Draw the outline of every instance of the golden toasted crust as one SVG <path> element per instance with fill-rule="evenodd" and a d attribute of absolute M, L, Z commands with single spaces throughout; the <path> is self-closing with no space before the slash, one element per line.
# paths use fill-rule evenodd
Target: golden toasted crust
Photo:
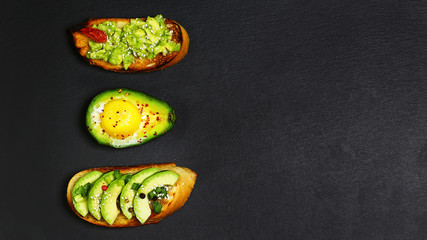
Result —
<path fill-rule="evenodd" d="M 122 167 L 103 167 L 87 169 L 79 172 L 72 177 L 68 184 L 67 191 L 67 200 L 69 205 L 74 212 L 76 214 L 81 218 L 93 224 L 108 227 L 133 227 L 142 225 L 136 218 L 135 216 L 130 220 L 125 217 L 120 211 L 120 213 L 113 224 L 109 225 L 105 220 L 101 219 L 100 221 L 96 219 L 89 213 L 84 217 L 79 214 L 74 207 L 72 197 L 72 190 L 77 180 L 79 179 L 87 173 L 93 171 L 99 171 L 103 173 L 119 169 L 122 174 L 132 173 L 131 174 L 136 173 L 145 168 L 155 167 L 164 170 L 170 170 L 179 174 L 180 176 L 176 183 L 174 188 L 168 193 L 171 197 L 168 201 L 163 203 L 163 207 L 160 214 L 153 213 L 144 224 L 158 223 L 164 218 L 176 211 L 183 206 L 189 197 L 194 187 L 197 176 L 195 172 L 187 168 L 175 166 L 175 163 L 166 163 L 162 164 L 153 164 Z"/>
<path fill-rule="evenodd" d="M 89 44 L 90 39 L 78 30 L 72 32 L 75 45 L 79 50 L 80 55 L 86 59 L 92 65 L 99 66 L 107 70 L 118 72 L 148 72 L 163 69 L 171 66 L 182 60 L 188 52 L 189 42 L 189 37 L 187 32 L 181 25 L 174 21 L 166 18 L 165 23 L 169 30 L 173 30 L 172 40 L 178 43 L 181 43 L 181 48 L 179 52 L 171 52 L 164 56 L 163 54 L 159 54 L 154 58 L 150 60 L 143 58 L 135 58 L 134 62 L 129 66 L 128 70 L 124 70 L 123 64 L 115 65 L 103 60 L 88 59 L 86 56 L 90 49 Z M 130 22 L 130 19 L 124 18 L 104 18 L 100 19 L 92 19 L 80 25 L 81 28 L 92 26 L 94 24 L 99 24 L 106 21 L 116 21 L 119 27 L 124 25 Z M 140 18 L 145 21 L 145 18 Z"/>

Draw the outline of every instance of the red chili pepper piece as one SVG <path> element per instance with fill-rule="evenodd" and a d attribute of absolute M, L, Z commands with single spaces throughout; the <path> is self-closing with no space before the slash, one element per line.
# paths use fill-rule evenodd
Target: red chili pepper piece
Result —
<path fill-rule="evenodd" d="M 87 27 L 82 29 L 79 31 L 94 41 L 99 43 L 103 43 L 107 41 L 107 35 L 104 31 L 97 29 L 89 27 Z"/>
<path fill-rule="evenodd" d="M 106 191 L 108 187 L 105 185 L 103 185 L 102 188 L 103 191 Z"/>

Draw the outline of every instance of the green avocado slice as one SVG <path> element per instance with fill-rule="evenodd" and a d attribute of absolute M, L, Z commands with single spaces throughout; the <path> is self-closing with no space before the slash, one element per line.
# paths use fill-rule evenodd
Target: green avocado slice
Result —
<path fill-rule="evenodd" d="M 173 186 L 179 178 L 179 174 L 169 170 L 158 172 L 152 175 L 144 180 L 136 195 L 134 199 L 134 211 L 137 218 L 143 225 L 151 215 L 152 211 L 150 207 L 150 203 L 148 197 L 148 193 L 152 190 L 157 187 L 166 186 Z"/>
<path fill-rule="evenodd" d="M 116 148 L 122 148 L 141 145 L 147 142 L 165 134 L 173 128 L 176 119 L 175 110 L 166 102 L 138 91 L 123 88 L 121 89 L 114 89 L 105 91 L 99 94 L 93 99 L 89 105 L 86 116 L 86 124 L 90 134 L 96 139 L 98 143 L 104 145 Z M 130 119 L 134 121 L 131 127 L 122 129 L 123 131 L 114 132 L 114 136 L 106 127 L 111 126 L 106 122 L 114 117 L 121 118 L 115 123 L 122 124 Z M 127 105 L 121 109 L 117 109 L 117 111 L 113 111 L 115 115 L 109 115 L 103 110 L 107 104 L 117 102 L 117 100 L 125 102 Z M 119 129 L 115 125 L 114 130 Z"/>
<path fill-rule="evenodd" d="M 133 217 L 133 213 L 128 209 L 133 208 L 133 202 L 136 192 L 136 190 L 132 189 L 134 184 L 140 184 L 148 177 L 157 172 L 161 171 L 161 170 L 153 167 L 151 168 L 144 169 L 132 176 L 132 177 L 127 184 L 123 187 L 122 192 L 120 196 L 120 205 L 122 212 L 129 220 Z"/>
<path fill-rule="evenodd" d="M 101 202 L 101 198 L 104 190 L 101 188 L 104 186 L 108 186 L 115 179 L 114 175 L 114 171 L 112 171 L 106 173 L 99 178 L 93 185 L 88 195 L 88 207 L 89 211 L 92 215 L 94 217 L 98 220 L 102 219 L 101 218 L 101 210 L 100 206 Z"/>
<path fill-rule="evenodd" d="M 74 186 L 72 191 L 73 203 L 74 207 L 78 213 L 82 215 L 84 217 L 86 216 L 88 212 L 87 199 L 87 189 L 85 190 L 86 192 L 82 195 L 81 191 L 76 191 L 80 188 L 83 187 L 88 183 L 91 185 L 98 179 L 102 176 L 102 173 L 98 171 L 93 171 L 86 174 L 77 181 Z"/>
<path fill-rule="evenodd" d="M 117 217 L 119 215 L 120 211 L 117 206 L 117 199 L 120 194 L 122 191 L 123 186 L 125 186 L 125 180 L 127 176 L 132 175 L 130 174 L 126 174 L 128 175 L 124 175 L 118 179 L 117 179 L 110 183 L 107 190 L 103 192 L 101 203 L 101 214 L 105 221 L 106 220 L 108 224 L 112 225 Z"/>

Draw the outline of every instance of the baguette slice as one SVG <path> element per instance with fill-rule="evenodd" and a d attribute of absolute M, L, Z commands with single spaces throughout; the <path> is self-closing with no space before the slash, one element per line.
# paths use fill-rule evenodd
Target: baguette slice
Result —
<path fill-rule="evenodd" d="M 163 203 L 162 213 L 158 214 L 153 213 L 143 225 L 160 222 L 164 218 L 176 211 L 184 205 L 192 192 L 197 176 L 195 172 L 187 168 L 175 166 L 175 163 L 166 163 L 162 164 L 154 164 L 120 167 L 103 167 L 87 169 L 79 172 L 72 177 L 68 184 L 67 191 L 67 201 L 72 210 L 81 218 L 93 224 L 101 226 L 117 228 L 141 226 L 141 224 L 134 215 L 129 221 L 121 212 L 111 226 L 103 219 L 99 220 L 95 219 L 90 213 L 84 217 L 79 214 L 74 207 L 72 197 L 72 190 L 78 179 L 79 179 L 87 173 L 95 170 L 103 173 L 119 169 L 122 174 L 126 174 L 129 173 L 134 174 L 145 168 L 155 167 L 164 170 L 170 170 L 179 174 L 180 176 L 175 185 L 168 193 L 171 197 L 170 199 Z"/>
<path fill-rule="evenodd" d="M 189 37 L 187 32 L 181 25 L 174 21 L 169 19 L 165 19 L 165 24 L 169 30 L 173 30 L 173 34 L 172 39 L 174 42 L 181 43 L 181 47 L 180 51 L 168 53 L 167 55 L 159 54 L 151 60 L 144 58 L 136 58 L 126 71 L 122 63 L 118 65 L 114 65 L 104 60 L 100 60 L 88 59 L 86 56 L 90 49 L 89 42 L 89 38 L 80 32 L 81 28 L 90 27 L 94 24 L 99 24 L 106 21 L 112 21 L 117 22 L 117 26 L 121 27 L 130 22 L 130 18 L 101 18 L 99 19 L 92 19 L 73 28 L 72 33 L 75 45 L 79 50 L 80 55 L 92 65 L 99 66 L 107 70 L 118 72 L 151 72 L 169 67 L 179 62 L 184 58 L 188 51 L 189 43 Z M 139 18 L 145 22 L 146 18 Z"/>

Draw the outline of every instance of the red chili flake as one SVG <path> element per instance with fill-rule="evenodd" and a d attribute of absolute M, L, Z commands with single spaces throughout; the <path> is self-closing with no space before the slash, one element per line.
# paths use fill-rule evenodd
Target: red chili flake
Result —
<path fill-rule="evenodd" d="M 145 107 L 148 107 L 148 104 L 145 104 Z"/>
<path fill-rule="evenodd" d="M 119 88 L 118 93 L 121 93 L 122 91 L 122 89 L 120 89 Z"/>
<path fill-rule="evenodd" d="M 156 132 L 152 135 L 157 135 L 157 132 Z"/>
<path fill-rule="evenodd" d="M 103 43 L 107 41 L 107 35 L 104 31 L 97 29 L 89 27 L 87 27 L 82 29 L 81 28 L 80 32 L 94 41 L 99 43 Z"/>
<path fill-rule="evenodd" d="M 89 131 L 92 131 L 92 129 L 89 129 Z"/>
<path fill-rule="evenodd" d="M 112 99 L 113 99 L 113 97 L 109 98 Z"/>
<path fill-rule="evenodd" d="M 159 114 L 159 112 L 156 112 L 156 114 Z"/>
<path fill-rule="evenodd" d="M 158 117 L 155 119 L 158 121 L 161 119 Z"/>
<path fill-rule="evenodd" d="M 106 191 L 108 187 L 105 185 L 103 185 L 102 188 L 103 191 Z"/>
<path fill-rule="evenodd" d="M 144 138 L 147 138 L 147 135 L 144 135 Z"/>
<path fill-rule="evenodd" d="M 104 133 L 105 131 L 103 128 L 102 132 Z"/>

